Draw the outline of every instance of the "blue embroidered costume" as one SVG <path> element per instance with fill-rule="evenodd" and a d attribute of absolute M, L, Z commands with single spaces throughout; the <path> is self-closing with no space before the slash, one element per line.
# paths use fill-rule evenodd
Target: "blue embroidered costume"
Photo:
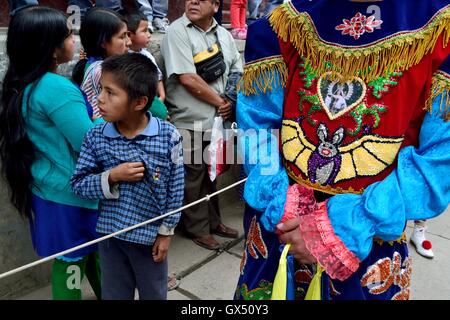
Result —
<path fill-rule="evenodd" d="M 275 231 L 277 223 L 299 216 L 301 229 L 307 248 L 325 270 L 322 281 L 322 298 L 327 299 L 408 299 L 411 269 L 404 232 L 407 220 L 432 218 L 444 211 L 450 201 L 450 124 L 449 119 L 450 53 L 450 5 L 448 0 L 416 0 L 413 7 L 407 0 L 386 0 L 376 3 L 322 0 L 298 0 L 281 6 L 249 28 L 246 51 L 246 65 L 237 105 L 238 126 L 243 130 L 257 129 L 257 138 L 247 135 L 240 137 L 247 178 L 244 195 L 247 204 L 244 220 L 246 243 L 236 299 L 269 299 L 280 255 L 280 246 Z M 296 298 L 303 298 L 316 266 L 295 264 L 294 277 Z M 280 129 L 280 138 L 260 129 Z"/>

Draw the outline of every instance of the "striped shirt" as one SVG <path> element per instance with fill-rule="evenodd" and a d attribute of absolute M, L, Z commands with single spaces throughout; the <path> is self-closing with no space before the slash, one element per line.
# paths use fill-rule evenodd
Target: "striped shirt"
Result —
<path fill-rule="evenodd" d="M 145 130 L 133 139 L 128 139 L 120 134 L 113 123 L 109 123 L 98 125 L 89 131 L 84 140 L 76 168 L 71 180 L 73 192 L 80 197 L 88 199 L 100 199 L 100 214 L 96 229 L 99 234 L 109 234 L 158 216 L 181 207 L 184 193 L 184 173 L 181 137 L 175 127 L 169 123 L 148 115 L 151 119 Z M 157 234 L 171 235 L 180 217 L 180 212 L 152 223 L 117 236 L 121 240 L 152 246 Z M 124 162 L 143 162 L 145 166 L 144 178 L 138 182 L 121 182 L 110 188 L 108 182 L 109 170 Z"/>
<path fill-rule="evenodd" d="M 99 112 L 97 98 L 101 92 L 100 80 L 102 73 L 102 64 L 103 60 L 92 62 L 86 70 L 83 81 L 81 85 L 81 89 L 86 95 L 88 102 L 92 105 L 94 115 L 99 116 Z"/>

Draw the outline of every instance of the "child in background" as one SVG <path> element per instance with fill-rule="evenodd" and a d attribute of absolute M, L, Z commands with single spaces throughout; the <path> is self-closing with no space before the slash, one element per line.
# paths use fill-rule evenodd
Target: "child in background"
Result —
<path fill-rule="evenodd" d="M 247 0 L 232 0 L 230 7 L 231 31 L 232 36 L 236 39 L 245 40 L 247 35 L 246 17 L 247 9 Z"/>
<path fill-rule="evenodd" d="M 76 170 L 71 180 L 74 193 L 85 199 L 100 199 L 100 214 L 96 231 L 103 236 L 158 216 L 181 207 L 184 193 L 184 175 L 181 136 L 173 125 L 154 117 L 147 111 L 148 101 L 152 101 L 156 93 L 157 77 L 157 68 L 149 59 L 140 54 L 132 53 L 125 55 L 110 57 L 104 61 L 102 74 L 100 82 L 102 90 L 98 98 L 100 115 L 109 123 L 96 126 L 85 136 Z M 175 227 L 179 220 L 180 212 L 158 221 L 109 239 L 99 244 L 100 257 L 102 272 L 102 293 L 104 299 L 133 299 L 136 286 L 141 299 L 167 299 L 167 252 Z"/>
<path fill-rule="evenodd" d="M 84 200 L 74 195 L 71 190 L 69 180 L 75 168 L 83 137 L 94 125 L 89 116 L 81 92 L 71 81 L 56 73 L 58 64 L 66 63 L 73 58 L 75 43 L 64 14 L 54 9 L 36 6 L 23 9 L 15 14 L 9 25 L 6 49 L 9 59 L 9 67 L 4 79 L 0 115 L 0 156 L 2 170 L 11 190 L 11 201 L 20 213 L 29 219 L 34 249 L 39 256 L 46 257 L 98 238 L 95 229 L 98 214 L 98 201 Z M 52 267 L 52 295 L 55 300 L 68 300 L 81 299 L 81 290 L 80 286 L 83 276 L 87 275 L 97 297 L 101 298 L 99 265 L 97 255 L 97 245 L 93 245 L 56 258 Z"/>
<path fill-rule="evenodd" d="M 152 102 L 150 112 L 155 116 L 166 121 L 168 113 L 166 106 L 164 105 L 165 95 L 165 91 L 163 81 L 163 75 L 157 64 L 155 59 L 151 53 L 147 49 L 150 42 L 151 35 L 149 31 L 149 22 L 146 16 L 141 11 L 138 11 L 127 14 L 126 17 L 129 36 L 131 43 L 129 51 L 142 54 L 151 60 L 157 68 L 158 74 L 157 96 Z"/>
<path fill-rule="evenodd" d="M 108 57 L 116 55 L 120 55 L 128 52 L 128 48 L 131 43 L 128 37 L 127 25 L 124 19 L 117 13 L 111 10 L 104 8 L 93 8 L 85 16 L 80 28 L 80 37 L 82 46 L 86 55 L 86 59 L 81 60 L 75 67 L 73 73 L 73 79 L 80 87 L 85 94 L 90 105 L 92 106 L 94 117 L 99 116 L 97 97 L 100 93 L 101 89 L 99 85 L 102 69 L 102 61 Z"/>

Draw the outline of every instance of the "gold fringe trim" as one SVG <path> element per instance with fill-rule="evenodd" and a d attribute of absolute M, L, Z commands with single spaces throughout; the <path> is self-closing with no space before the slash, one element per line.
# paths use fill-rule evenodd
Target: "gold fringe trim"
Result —
<path fill-rule="evenodd" d="M 279 81 L 281 86 L 284 88 L 286 84 L 288 73 L 286 65 L 281 56 L 274 56 L 252 62 L 244 67 L 244 73 L 238 85 L 238 90 L 247 96 L 261 92 L 265 93 L 272 90 L 273 86 Z"/>
<path fill-rule="evenodd" d="M 374 239 L 372 240 L 380 245 L 382 245 L 387 242 L 389 245 L 393 246 L 395 242 L 396 243 L 401 244 L 407 242 L 407 239 L 406 232 L 403 232 L 401 237 L 395 240 L 391 241 L 385 241 L 380 238 L 376 237 L 372 238 Z"/>
<path fill-rule="evenodd" d="M 346 81 L 355 76 L 360 77 L 367 83 L 394 71 L 399 72 L 404 71 L 419 63 L 426 54 L 433 50 L 439 37 L 443 34 L 443 47 L 447 46 L 450 36 L 450 4 L 443 8 L 421 29 L 407 32 L 401 32 L 372 44 L 360 47 L 344 46 L 327 43 L 320 38 L 310 17 L 307 13 L 300 13 L 288 2 L 275 9 L 269 17 L 270 24 L 279 37 L 284 41 L 292 43 L 302 57 L 306 58 L 320 74 L 330 71 L 334 71 L 342 75 Z"/>
<path fill-rule="evenodd" d="M 441 98 L 439 108 L 439 113 L 445 121 L 450 121 L 450 75 L 443 72 L 437 71 L 433 76 L 430 96 L 428 98 L 425 105 L 425 110 L 430 112 L 432 109 L 434 99 L 441 95 Z"/>

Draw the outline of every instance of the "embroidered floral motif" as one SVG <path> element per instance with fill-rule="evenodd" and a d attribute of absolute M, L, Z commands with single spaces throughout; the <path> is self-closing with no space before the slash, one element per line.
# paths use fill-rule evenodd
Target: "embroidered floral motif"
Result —
<path fill-rule="evenodd" d="M 399 72 L 390 73 L 388 76 L 378 78 L 367 85 L 358 77 L 354 77 L 348 81 L 342 82 L 341 76 L 334 72 L 327 72 L 320 77 L 317 82 L 317 94 L 314 94 L 312 90 L 306 90 L 312 86 L 312 82 L 317 79 L 317 75 L 310 65 L 302 58 L 304 62 L 300 65 L 304 69 L 299 73 L 305 76 L 303 79 L 305 89 L 300 89 L 298 93 L 300 97 L 299 104 L 299 111 L 303 113 L 303 105 L 305 101 L 311 105 L 307 114 L 307 119 L 311 126 L 317 126 L 318 122 L 313 117 L 314 112 L 325 111 L 330 121 L 342 116 L 348 116 L 354 119 L 355 123 L 355 128 L 345 128 L 346 134 L 353 136 L 360 134 L 363 128 L 365 134 L 371 133 L 372 128 L 377 128 L 380 121 L 380 113 L 385 113 L 387 109 L 386 105 L 376 104 L 367 107 L 366 97 L 367 87 L 371 89 L 374 96 L 380 99 L 383 93 L 388 92 L 390 87 L 397 85 L 396 77 L 400 77 L 403 73 Z M 363 125 L 364 119 L 367 115 L 373 119 L 372 125 Z"/>
<path fill-rule="evenodd" d="M 248 287 L 245 283 L 239 288 L 237 289 L 239 290 L 241 295 L 244 300 L 268 300 L 271 298 L 272 292 L 273 284 L 266 280 L 261 280 L 259 283 L 259 287 L 249 291 Z"/>
<path fill-rule="evenodd" d="M 247 262 L 247 250 L 244 250 L 244 251 L 240 264 L 240 274 L 243 275 L 244 268 Z"/>
<path fill-rule="evenodd" d="M 401 264 L 401 256 L 398 252 L 394 252 L 392 260 L 388 257 L 379 260 L 373 265 L 369 267 L 360 282 L 362 287 L 366 287 L 369 289 L 369 293 L 376 295 L 384 293 L 390 289 L 394 285 L 400 287 L 400 292 L 399 292 L 393 296 L 392 300 L 407 300 L 409 297 L 409 292 L 411 273 L 412 272 L 410 259 L 408 256 Z"/>
<path fill-rule="evenodd" d="M 372 92 L 373 96 L 379 99 L 381 99 L 383 93 L 384 93 L 388 92 L 390 87 L 396 86 L 398 83 L 397 78 L 401 77 L 404 74 L 401 72 L 393 72 L 384 77 L 380 77 L 368 83 L 368 87 L 372 87 L 373 91 Z"/>
<path fill-rule="evenodd" d="M 256 220 L 256 217 L 253 217 L 250 226 L 246 242 L 244 253 L 241 261 L 240 268 L 240 273 L 243 274 L 244 267 L 247 261 L 247 251 L 254 259 L 258 259 L 258 255 L 257 252 L 259 252 L 262 257 L 267 259 L 268 255 L 268 251 L 261 234 L 261 230 L 259 224 Z"/>
<path fill-rule="evenodd" d="M 303 81 L 305 82 L 304 87 L 306 88 L 310 88 L 312 84 L 313 80 L 315 80 L 318 76 L 316 73 L 314 68 L 312 68 L 311 63 L 306 60 L 306 59 L 302 57 L 303 63 L 302 62 L 299 66 L 304 70 L 300 72 L 301 73 L 299 74 L 304 76 Z"/>
<path fill-rule="evenodd" d="M 348 35 L 352 36 L 355 40 L 359 39 L 361 35 L 365 33 L 365 32 L 372 33 L 376 27 L 380 26 L 384 22 L 381 20 L 377 20 L 374 15 L 367 17 L 358 12 L 351 20 L 343 19 L 343 24 L 336 26 L 336 30 L 342 31 L 342 35 Z"/>
<path fill-rule="evenodd" d="M 378 127 L 380 120 L 380 113 L 383 113 L 387 111 L 387 107 L 383 106 L 384 105 L 375 104 L 369 107 L 367 107 L 365 103 L 362 103 L 349 114 L 356 122 L 356 126 L 354 130 L 347 129 L 346 131 L 349 135 L 354 136 L 358 135 L 363 127 L 363 116 L 370 116 L 374 119 L 373 123 L 371 127 L 367 126 L 365 127 L 366 133 L 370 133 L 371 128 L 375 128 Z"/>
<path fill-rule="evenodd" d="M 314 94 L 313 95 L 309 95 L 307 91 L 301 89 L 298 93 L 300 97 L 299 106 L 299 111 L 302 112 L 303 110 L 303 102 L 307 102 L 311 104 L 311 106 L 308 112 L 308 121 L 312 126 L 316 126 L 317 125 L 317 121 L 316 120 L 312 118 L 312 114 L 317 111 L 321 111 L 322 109 L 318 95 Z"/>

